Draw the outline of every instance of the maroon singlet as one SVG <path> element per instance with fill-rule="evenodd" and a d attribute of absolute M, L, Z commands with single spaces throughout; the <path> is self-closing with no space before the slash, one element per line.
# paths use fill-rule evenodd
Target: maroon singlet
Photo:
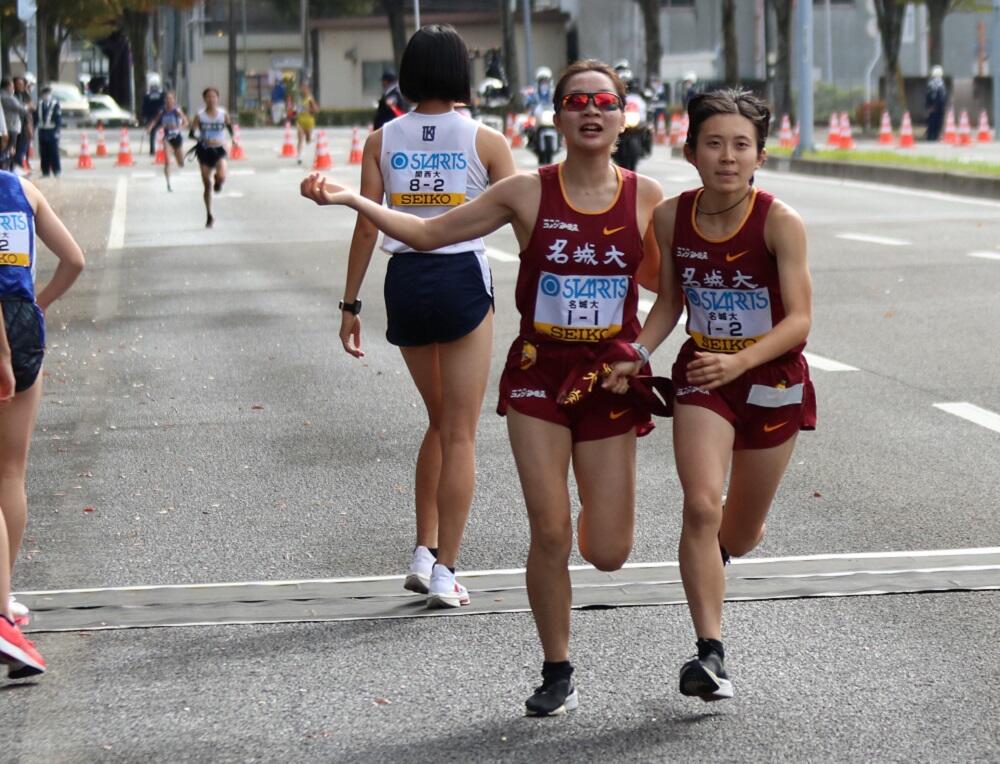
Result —
<path fill-rule="evenodd" d="M 683 192 L 678 201 L 673 238 L 672 256 L 684 295 L 688 313 L 686 331 L 697 348 L 714 352 L 735 353 L 755 343 L 785 317 L 775 256 L 766 249 L 764 227 L 774 196 L 755 188 L 744 220 L 732 236 L 721 239 L 708 238 L 697 226 L 694 214 L 703 189 Z M 805 343 L 788 351 L 789 355 L 799 354 Z"/>
<path fill-rule="evenodd" d="M 541 196 L 538 215 L 529 243 L 521 254 L 515 298 L 521 317 L 520 337 L 533 343 L 553 341 L 595 343 L 615 337 L 631 342 L 638 334 L 640 325 L 637 315 L 638 291 L 635 274 L 643 256 L 642 236 L 636 221 L 637 178 L 633 172 L 615 167 L 619 177 L 619 192 L 607 210 L 588 212 L 574 208 L 563 193 L 560 164 L 540 168 Z"/>

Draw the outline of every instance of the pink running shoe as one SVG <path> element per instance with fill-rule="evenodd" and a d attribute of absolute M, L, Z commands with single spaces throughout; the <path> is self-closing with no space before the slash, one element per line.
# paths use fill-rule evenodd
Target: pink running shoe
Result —
<path fill-rule="evenodd" d="M 17 626 L 5 616 L 0 615 L 0 661 L 9 664 L 9 670 L 8 677 L 16 679 L 25 678 L 42 673 L 46 670 L 44 660 L 31 641 L 27 639 Z"/>

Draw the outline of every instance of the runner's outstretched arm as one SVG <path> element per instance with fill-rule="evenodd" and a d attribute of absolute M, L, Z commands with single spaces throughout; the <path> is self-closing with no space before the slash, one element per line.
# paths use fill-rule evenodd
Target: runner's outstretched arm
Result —
<path fill-rule="evenodd" d="M 300 193 L 320 205 L 342 205 L 352 208 L 373 222 L 376 227 L 418 252 L 431 251 L 447 245 L 487 235 L 514 219 L 515 198 L 529 190 L 532 181 L 528 175 L 514 175 L 490 187 L 474 200 L 433 218 L 423 219 L 407 213 L 392 210 L 332 182 L 313 172 L 301 182 Z"/>

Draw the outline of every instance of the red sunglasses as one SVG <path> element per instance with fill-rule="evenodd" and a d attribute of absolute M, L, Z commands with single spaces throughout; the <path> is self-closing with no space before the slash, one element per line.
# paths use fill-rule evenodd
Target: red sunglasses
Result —
<path fill-rule="evenodd" d="M 575 92 L 564 95 L 561 101 L 561 108 L 571 112 L 580 112 L 586 109 L 588 104 L 592 101 L 598 110 L 608 112 L 622 109 L 622 102 L 617 93 L 604 91 L 598 92 Z"/>

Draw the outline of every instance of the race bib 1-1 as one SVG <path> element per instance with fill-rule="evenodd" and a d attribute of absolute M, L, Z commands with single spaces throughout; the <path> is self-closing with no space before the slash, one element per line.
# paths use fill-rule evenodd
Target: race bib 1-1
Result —
<path fill-rule="evenodd" d="M 9 212 L 0 214 L 0 265 L 24 267 L 31 267 L 31 245 L 33 234 L 28 217 L 24 212 Z"/>
<path fill-rule="evenodd" d="M 534 324 L 536 331 L 562 341 L 598 342 L 615 336 L 621 331 L 625 299 L 629 292 L 629 276 L 562 276 L 542 271 L 539 281 L 535 307 Z"/>
<path fill-rule="evenodd" d="M 684 291 L 688 308 L 688 333 L 700 348 L 714 352 L 735 353 L 755 343 L 772 328 L 770 293 L 766 288 L 743 290 L 686 287 Z"/>

